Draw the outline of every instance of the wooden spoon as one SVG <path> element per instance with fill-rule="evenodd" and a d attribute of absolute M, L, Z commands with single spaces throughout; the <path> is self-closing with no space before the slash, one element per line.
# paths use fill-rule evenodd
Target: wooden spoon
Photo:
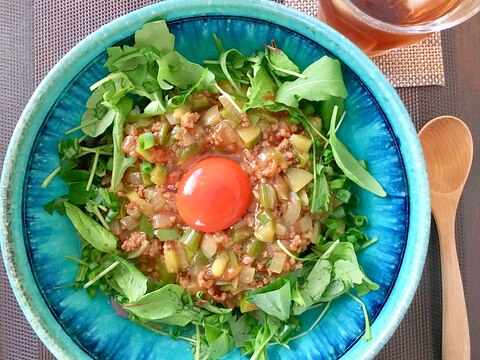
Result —
<path fill-rule="evenodd" d="M 442 290 L 443 312 L 442 355 L 443 360 L 470 360 L 470 343 L 468 321 L 464 294 L 455 243 L 455 220 L 458 203 L 471 167 L 473 155 L 473 145 L 472 136 L 467 126 L 458 118 L 451 116 L 441 116 L 430 121 L 422 129 L 419 134 L 420 141 L 423 149 L 429 176 L 432 211 L 437 225 L 440 247 L 442 275 Z"/>

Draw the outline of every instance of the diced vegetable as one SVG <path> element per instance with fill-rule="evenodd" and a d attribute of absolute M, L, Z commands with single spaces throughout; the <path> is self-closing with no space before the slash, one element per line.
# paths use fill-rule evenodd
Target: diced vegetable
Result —
<path fill-rule="evenodd" d="M 279 222 L 276 222 L 275 225 L 275 229 L 276 235 L 283 236 L 286 234 L 287 230 L 287 226 Z"/>
<path fill-rule="evenodd" d="M 150 175 L 150 180 L 155 184 L 160 186 L 164 183 L 168 175 L 168 171 L 167 171 L 166 167 L 165 167 L 161 165 L 156 165 L 153 169 Z"/>
<path fill-rule="evenodd" d="M 159 145 L 164 146 L 168 143 L 169 134 L 169 130 L 170 126 L 166 123 L 163 123 L 159 131 L 158 140 Z"/>
<path fill-rule="evenodd" d="M 206 111 L 199 121 L 201 125 L 205 127 L 218 125 L 217 124 L 222 120 L 218 107 L 218 105 L 214 105 Z"/>
<path fill-rule="evenodd" d="M 239 304 L 241 313 L 244 313 L 253 311 L 259 309 L 255 305 L 251 303 L 247 300 L 246 295 L 243 295 L 240 300 Z"/>
<path fill-rule="evenodd" d="M 190 264 L 188 257 L 187 250 L 184 244 L 180 242 L 177 241 L 174 243 L 176 251 L 180 270 L 185 270 L 189 268 Z"/>
<path fill-rule="evenodd" d="M 284 222 L 288 226 L 294 225 L 297 220 L 299 219 L 301 211 L 301 205 L 299 201 L 295 200 L 290 203 L 282 217 Z"/>
<path fill-rule="evenodd" d="M 273 220 L 273 216 L 270 211 L 266 210 L 265 211 L 259 214 L 257 214 L 256 219 L 261 225 L 265 225 Z"/>
<path fill-rule="evenodd" d="M 307 153 L 309 152 L 312 145 L 312 141 L 311 139 L 304 136 L 303 135 L 293 134 L 289 139 L 289 141 L 293 148 L 299 152 L 300 153 Z"/>
<path fill-rule="evenodd" d="M 194 143 L 184 149 L 183 150 L 179 158 L 178 163 L 178 164 L 182 164 L 186 162 L 190 159 L 200 151 L 202 147 L 202 144 L 200 140 L 196 140 Z"/>
<path fill-rule="evenodd" d="M 303 206 L 308 206 L 309 204 L 309 199 L 307 194 L 305 190 L 303 188 L 302 190 L 298 192 L 298 196 Z"/>
<path fill-rule="evenodd" d="M 259 258 L 264 247 L 264 246 L 263 242 L 259 240 L 254 237 L 250 241 L 245 247 L 245 251 L 248 255 L 257 259 Z"/>
<path fill-rule="evenodd" d="M 142 213 L 150 219 L 153 215 L 153 207 L 150 203 L 143 199 L 141 199 L 136 191 L 132 191 L 126 194 L 127 197 L 131 202 L 136 204 L 139 208 Z"/>
<path fill-rule="evenodd" d="M 277 202 L 277 194 L 274 187 L 271 185 L 267 183 L 262 183 L 260 186 L 260 197 L 262 206 L 266 209 L 272 209 L 276 206 Z"/>
<path fill-rule="evenodd" d="M 241 114 L 235 107 L 232 103 L 226 96 L 222 95 L 218 99 L 222 105 L 223 105 L 224 109 L 221 113 L 227 120 L 233 128 L 235 128 L 241 123 L 242 119 Z M 233 100 L 237 104 L 240 109 L 244 106 L 237 100 Z"/>
<path fill-rule="evenodd" d="M 201 242 L 201 250 L 204 255 L 207 259 L 211 259 L 215 254 L 217 250 L 217 244 L 212 234 L 205 234 Z"/>
<path fill-rule="evenodd" d="M 274 187 L 278 196 L 281 200 L 288 200 L 290 191 L 289 187 L 282 175 L 277 175 L 275 179 Z"/>
<path fill-rule="evenodd" d="M 179 264 L 177 256 L 177 252 L 174 246 L 171 247 L 168 247 L 164 249 L 165 264 L 167 272 L 172 273 L 178 273 L 179 269 Z"/>
<path fill-rule="evenodd" d="M 303 188 L 309 183 L 313 180 L 313 174 L 307 170 L 296 168 L 289 168 L 286 172 L 286 180 L 292 191 L 296 193 Z"/>
<path fill-rule="evenodd" d="M 282 272 L 285 263 L 287 259 L 287 254 L 282 251 L 274 251 L 272 259 L 269 268 L 273 273 L 277 273 L 278 274 Z"/>
<path fill-rule="evenodd" d="M 235 229 L 230 232 L 230 236 L 232 237 L 232 242 L 234 243 L 241 242 L 245 241 L 249 239 L 253 236 L 253 229 L 248 226 L 243 226 L 243 227 L 236 229 Z"/>
<path fill-rule="evenodd" d="M 241 269 L 239 277 L 239 281 L 243 283 L 244 284 L 248 284 L 252 282 L 254 278 L 255 272 L 255 268 L 248 266 L 243 266 Z"/>
<path fill-rule="evenodd" d="M 256 127 L 249 127 L 245 128 L 238 128 L 237 131 L 241 139 L 244 143 L 249 149 L 253 148 L 260 140 L 262 138 L 262 134 L 260 128 Z"/>
<path fill-rule="evenodd" d="M 272 243 L 275 239 L 275 225 L 273 221 L 271 221 L 265 225 L 261 225 L 257 231 L 254 234 L 260 241 L 265 242 Z"/>
<path fill-rule="evenodd" d="M 182 233 L 176 228 L 161 228 L 163 229 L 158 229 L 154 231 L 155 236 L 161 241 L 167 241 L 178 240 L 182 235 Z"/>
<path fill-rule="evenodd" d="M 228 252 L 224 251 L 223 251 L 216 257 L 212 264 L 212 272 L 214 276 L 219 277 L 223 274 L 225 270 L 230 259 Z"/>
<path fill-rule="evenodd" d="M 152 172 L 153 168 L 152 164 L 148 162 L 144 162 L 140 164 L 140 169 L 142 173 L 149 174 Z"/>
<path fill-rule="evenodd" d="M 195 251 L 199 248 L 200 244 L 203 234 L 200 232 L 194 229 L 190 228 L 188 228 L 184 233 L 180 240 L 183 244 L 189 248 L 190 250 Z"/>
<path fill-rule="evenodd" d="M 301 167 L 304 167 L 308 162 L 310 158 L 310 154 L 308 152 L 302 153 L 304 152 L 300 152 L 294 149 L 293 153 L 294 152 L 296 156 L 299 161 Z"/>
<path fill-rule="evenodd" d="M 181 122 L 181 118 L 185 113 L 190 112 L 190 108 L 185 104 L 174 109 L 172 117 L 175 124 L 180 124 Z"/>
<path fill-rule="evenodd" d="M 152 133 L 150 132 L 145 132 L 147 133 L 143 133 L 139 136 L 138 141 L 139 148 L 142 150 L 147 150 L 151 148 L 155 145 L 154 137 Z"/>

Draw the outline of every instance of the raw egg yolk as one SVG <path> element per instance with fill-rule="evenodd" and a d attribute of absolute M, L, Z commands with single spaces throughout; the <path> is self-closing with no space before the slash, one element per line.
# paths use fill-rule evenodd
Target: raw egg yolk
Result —
<path fill-rule="evenodd" d="M 181 179 L 176 198 L 178 212 L 187 225 L 201 232 L 213 232 L 223 230 L 233 225 L 244 215 L 248 208 L 251 200 L 251 187 L 248 175 L 236 161 L 221 157 L 212 157 L 196 162 Z"/>

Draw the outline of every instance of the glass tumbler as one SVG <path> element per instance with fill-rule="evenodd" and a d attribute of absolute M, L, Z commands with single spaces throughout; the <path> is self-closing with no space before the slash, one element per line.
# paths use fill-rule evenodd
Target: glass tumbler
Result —
<path fill-rule="evenodd" d="M 433 32 L 444 30 L 460 23 L 475 15 L 480 9 L 480 0 L 319 0 L 318 9 L 318 18 L 343 34 L 363 50 L 368 56 L 373 57 L 383 54 L 395 48 L 401 47 L 421 41 Z"/>

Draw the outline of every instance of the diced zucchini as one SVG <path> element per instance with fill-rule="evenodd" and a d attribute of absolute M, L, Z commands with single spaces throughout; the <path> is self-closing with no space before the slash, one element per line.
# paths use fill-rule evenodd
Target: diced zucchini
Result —
<path fill-rule="evenodd" d="M 150 179 L 154 184 L 159 185 L 159 186 L 163 184 L 167 178 L 168 173 L 167 168 L 161 165 L 156 165 L 152 171 L 150 175 Z"/>
<path fill-rule="evenodd" d="M 260 197 L 262 206 L 266 209 L 270 209 L 274 208 L 277 204 L 277 194 L 275 188 L 271 185 L 266 183 L 262 183 L 260 186 Z"/>
<path fill-rule="evenodd" d="M 308 162 L 310 158 L 310 154 L 308 152 L 304 153 L 300 152 L 295 149 L 293 151 L 299 161 L 301 167 L 304 167 Z"/>
<path fill-rule="evenodd" d="M 152 156 L 149 151 L 150 150 L 145 150 L 141 149 L 139 145 L 136 146 L 135 152 L 140 155 L 146 160 L 151 163 L 154 163 L 154 160 Z"/>
<path fill-rule="evenodd" d="M 176 228 L 162 228 L 154 231 L 155 236 L 161 241 L 167 241 L 178 240 L 182 235 L 182 233 Z"/>
<path fill-rule="evenodd" d="M 230 259 L 228 252 L 224 251 L 223 251 L 216 257 L 212 264 L 212 272 L 214 276 L 218 277 L 222 276 L 225 270 Z"/>
<path fill-rule="evenodd" d="M 253 236 L 253 230 L 250 226 L 245 226 L 238 229 L 232 230 L 230 233 L 231 238 L 233 243 L 241 242 L 245 241 L 249 239 Z"/>
<path fill-rule="evenodd" d="M 185 104 L 182 105 L 174 109 L 173 114 L 173 119 L 176 124 L 180 124 L 181 122 L 181 118 L 185 113 L 190 112 L 190 108 Z"/>
<path fill-rule="evenodd" d="M 262 225 L 266 225 L 268 223 L 272 221 L 273 217 L 270 211 L 266 210 L 265 211 L 261 213 L 256 216 L 257 221 Z"/>
<path fill-rule="evenodd" d="M 176 274 L 177 273 L 172 273 L 168 272 L 166 265 L 166 263 L 164 259 L 159 259 L 156 264 L 156 269 L 160 275 L 160 280 L 162 284 L 170 284 L 175 282 Z"/>
<path fill-rule="evenodd" d="M 178 273 L 179 269 L 179 264 L 176 250 L 173 246 L 172 248 L 168 248 L 164 249 L 165 264 L 167 272 L 172 273 Z"/>
<path fill-rule="evenodd" d="M 303 188 L 309 183 L 313 180 L 313 174 L 307 170 L 296 168 L 289 168 L 286 172 L 286 180 L 288 184 L 293 192 L 297 192 Z"/>
<path fill-rule="evenodd" d="M 264 246 L 263 242 L 259 240 L 254 237 L 245 247 L 245 252 L 250 256 L 256 258 L 254 259 L 259 259 L 263 250 Z"/>
<path fill-rule="evenodd" d="M 188 228 L 180 239 L 181 242 L 187 246 L 190 250 L 195 251 L 199 248 L 200 242 L 202 238 L 203 234 L 200 232 L 194 229 L 190 228 Z"/>
<path fill-rule="evenodd" d="M 194 111 L 202 110 L 210 105 L 210 101 L 209 101 L 208 97 L 201 93 L 196 93 L 198 94 L 194 95 L 190 102 L 191 110 Z"/>
<path fill-rule="evenodd" d="M 189 160 L 201 150 L 202 144 L 200 140 L 196 140 L 194 143 L 184 149 L 183 150 L 179 158 L 178 163 L 178 164 L 182 164 Z"/>
<path fill-rule="evenodd" d="M 236 255 L 234 251 L 231 250 L 227 253 L 229 254 L 230 264 L 231 267 L 236 268 L 239 266 L 238 261 L 237 255 Z"/>
<path fill-rule="evenodd" d="M 271 221 L 265 225 L 261 225 L 258 230 L 254 234 L 260 241 L 270 243 L 274 241 L 276 232 L 275 229 L 275 225 L 273 221 Z"/>
<path fill-rule="evenodd" d="M 168 143 L 169 131 L 170 126 L 166 123 L 163 123 L 161 126 L 159 133 L 158 141 L 159 145 L 164 146 Z"/>
<path fill-rule="evenodd" d="M 260 140 L 262 138 L 262 134 L 260 128 L 256 127 L 249 127 L 245 128 L 238 128 L 237 131 L 239 136 L 246 146 L 250 149 L 254 147 Z"/>
<path fill-rule="evenodd" d="M 307 153 L 309 152 L 312 145 L 312 140 L 302 135 L 294 134 L 289 138 L 290 145 L 291 144 L 294 149 L 301 153 Z"/>

